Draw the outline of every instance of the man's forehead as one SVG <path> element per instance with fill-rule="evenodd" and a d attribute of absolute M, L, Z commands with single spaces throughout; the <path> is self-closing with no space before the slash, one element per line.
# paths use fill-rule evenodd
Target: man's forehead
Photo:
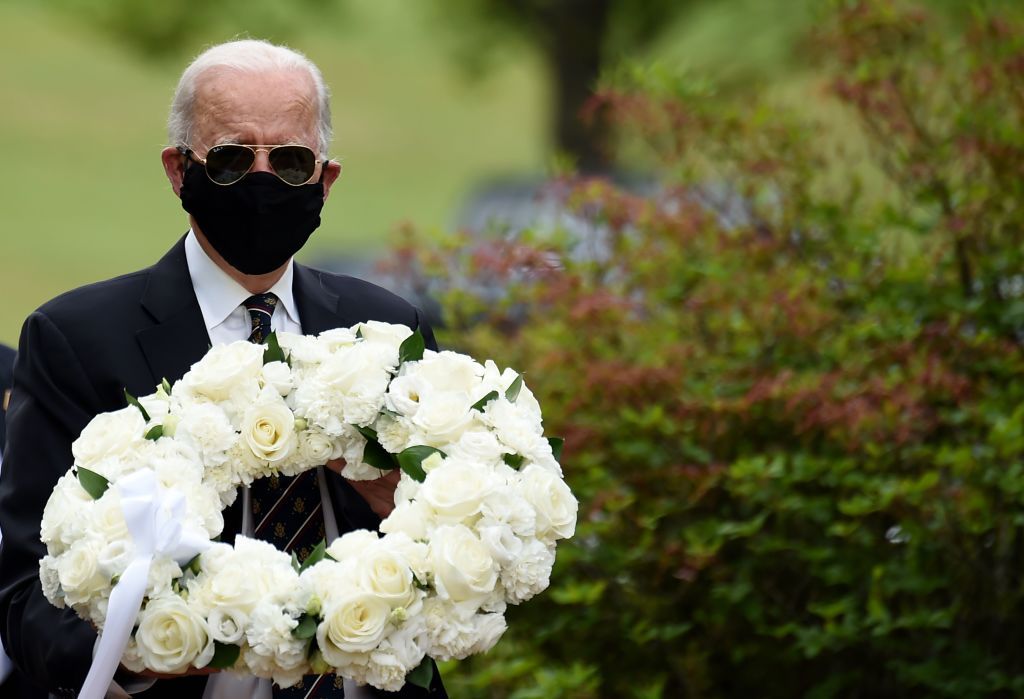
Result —
<path fill-rule="evenodd" d="M 197 129 L 203 132 L 212 132 L 221 141 L 235 140 L 246 143 L 254 137 L 254 130 L 290 135 L 292 141 L 308 138 L 315 129 L 318 108 L 315 84 L 307 72 L 299 70 L 282 70 L 266 72 L 255 72 L 224 69 L 211 69 L 199 77 L 196 84 L 194 112 Z"/>

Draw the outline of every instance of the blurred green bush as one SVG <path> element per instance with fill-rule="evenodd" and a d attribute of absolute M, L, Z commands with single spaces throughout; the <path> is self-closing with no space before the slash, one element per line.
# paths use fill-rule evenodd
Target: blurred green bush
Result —
<path fill-rule="evenodd" d="M 574 225 L 510 233 L 497 240 L 455 235 L 441 245 L 410 233 L 401 250 L 404 273 L 419 275 L 446 308 L 445 343 L 523 370 L 546 410 L 547 433 L 564 435 L 566 476 L 582 502 L 577 537 L 561 547 L 550 591 L 510 613 L 510 632 L 493 652 L 447 670 L 452 696 L 533 697 L 785 697 L 1024 696 L 1024 297 L 1024 28 L 1019 11 L 979 12 L 970 27 L 952 34 L 921 11 L 885 0 L 841 1 L 807 47 L 833 68 L 833 91 L 854 113 L 887 184 L 882 196 L 862 194 L 855 164 L 828 147 L 827 125 L 813 124 L 751 96 L 722 98 L 701 81 L 651 68 L 624 68 L 596 95 L 593 113 L 613 120 L 659 160 L 664 186 L 649 197 L 622 191 L 603 181 L 566 179 L 552 184 L 576 219 Z"/>

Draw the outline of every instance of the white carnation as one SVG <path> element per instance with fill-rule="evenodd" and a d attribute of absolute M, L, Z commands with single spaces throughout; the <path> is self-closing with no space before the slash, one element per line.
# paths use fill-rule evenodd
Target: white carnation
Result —
<path fill-rule="evenodd" d="M 555 558 L 553 546 L 546 545 L 539 540 L 533 539 L 526 544 L 510 566 L 502 569 L 501 582 L 505 589 L 505 600 L 515 605 L 531 598 L 548 587 L 552 568 Z"/>
<path fill-rule="evenodd" d="M 225 412 L 215 404 L 207 403 L 197 403 L 182 412 L 174 431 L 174 440 L 187 445 L 194 449 L 207 467 L 215 467 L 228 460 L 228 454 L 237 441 L 238 436 Z"/>

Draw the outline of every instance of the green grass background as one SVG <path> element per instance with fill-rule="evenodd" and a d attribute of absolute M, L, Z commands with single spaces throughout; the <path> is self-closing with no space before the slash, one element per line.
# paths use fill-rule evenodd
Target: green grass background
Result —
<path fill-rule="evenodd" d="M 24 316 L 61 291 L 150 265 L 186 230 L 187 221 L 162 172 L 158 155 L 165 142 L 164 119 L 177 76 L 189 59 L 148 60 L 68 14 L 10 0 L 0 4 L 0 91 L 0 150 L 5 160 L 0 172 L 0 342 L 15 344 Z M 485 78 L 471 81 L 457 63 L 436 9 L 403 0 L 349 0 L 344 13 L 289 40 L 320 65 L 333 92 L 335 139 L 332 153 L 343 161 L 344 171 L 326 206 L 323 224 L 299 259 L 380 249 L 397 223 L 408 221 L 429 229 L 450 227 L 460 203 L 477 183 L 498 175 L 543 173 L 550 156 L 547 140 L 547 89 L 541 63 L 527 45 L 511 43 Z M 651 53 L 662 59 L 733 78 L 795 85 L 801 94 L 807 77 L 788 62 L 789 48 L 808 21 L 810 0 L 782 3 L 757 0 L 713 0 L 695 6 Z"/>

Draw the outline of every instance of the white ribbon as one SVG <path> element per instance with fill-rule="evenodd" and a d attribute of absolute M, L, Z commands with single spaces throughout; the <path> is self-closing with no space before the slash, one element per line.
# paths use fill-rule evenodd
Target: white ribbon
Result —
<path fill-rule="evenodd" d="M 212 545 L 205 532 L 186 525 L 186 499 L 182 493 L 162 487 L 152 469 L 136 471 L 121 479 L 114 485 L 120 492 L 122 509 L 128 529 L 134 543 L 134 557 L 111 592 L 104 628 L 98 643 L 90 670 L 79 695 L 80 699 L 103 699 L 119 664 L 139 612 L 146 589 L 151 565 L 156 557 L 170 557 L 181 566 Z"/>

